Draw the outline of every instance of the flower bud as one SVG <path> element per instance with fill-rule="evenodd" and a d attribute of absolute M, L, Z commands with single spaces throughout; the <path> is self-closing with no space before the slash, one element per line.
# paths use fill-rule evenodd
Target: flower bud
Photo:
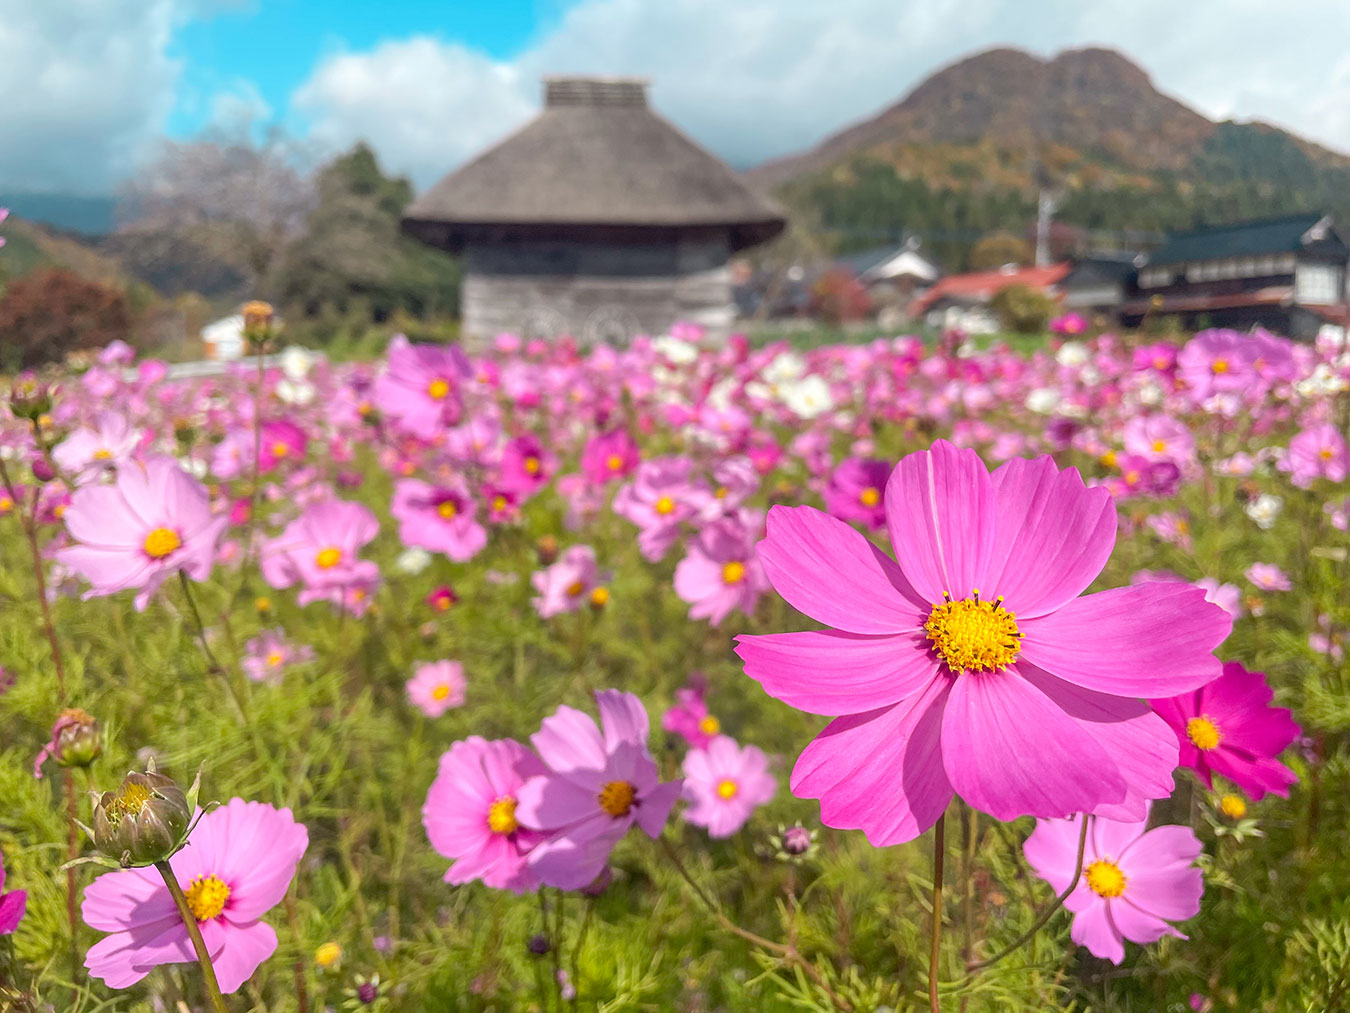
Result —
<path fill-rule="evenodd" d="M 49 745 L 51 756 L 60 767 L 87 767 L 103 753 L 103 738 L 101 729 L 97 721 L 85 711 L 78 709 L 69 709 L 62 712 L 53 728 L 53 733 Z"/>
<path fill-rule="evenodd" d="M 549 533 L 539 537 L 536 544 L 536 552 L 541 565 L 547 566 L 555 562 L 559 554 L 559 544 L 557 538 Z"/>
<path fill-rule="evenodd" d="M 50 412 L 52 405 L 52 397 L 50 387 L 31 373 L 25 373 L 16 378 L 10 391 L 10 407 L 16 417 L 24 418 L 36 423 L 39 418 Z"/>
<path fill-rule="evenodd" d="M 245 304 L 242 309 L 245 338 L 254 349 L 261 349 L 274 334 L 275 312 L 270 303 L 254 300 Z"/>
<path fill-rule="evenodd" d="M 125 867 L 144 866 L 167 860 L 185 844 L 194 808 L 173 780 L 151 769 L 144 773 L 130 772 L 115 791 L 104 792 L 94 805 L 94 843 L 99 850 Z"/>

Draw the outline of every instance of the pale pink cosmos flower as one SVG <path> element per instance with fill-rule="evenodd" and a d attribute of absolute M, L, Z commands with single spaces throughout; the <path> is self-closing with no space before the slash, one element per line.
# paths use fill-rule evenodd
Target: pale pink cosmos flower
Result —
<path fill-rule="evenodd" d="M 588 604 L 590 594 L 598 584 L 598 571 L 594 550 L 588 545 L 576 545 L 565 550 L 554 564 L 532 575 L 531 583 L 539 595 L 531 601 L 541 618 L 549 618 L 563 613 L 576 611 Z"/>
<path fill-rule="evenodd" d="M 704 827 L 712 838 L 729 837 L 744 826 L 755 809 L 771 800 L 776 792 L 777 782 L 768 769 L 767 756 L 755 746 L 740 746 L 728 736 L 720 735 L 711 739 L 705 747 L 689 750 L 683 762 L 684 782 L 682 797 L 690 804 L 683 814 L 685 821 Z"/>
<path fill-rule="evenodd" d="M 1144 813 L 1145 800 L 1169 794 L 1178 751 L 1175 737 L 1140 697 L 1191 691 L 1217 676 L 1221 665 L 1212 652 L 1231 630 L 1232 618 L 1187 584 L 1149 583 L 1079 597 L 1098 575 L 1114 548 L 1117 517 L 1106 489 L 1086 488 L 1075 469 L 1059 470 L 1050 458 L 1010 461 L 991 474 L 975 453 L 938 440 L 930 450 L 903 457 L 888 481 L 885 502 L 894 561 L 846 524 L 808 507 L 774 507 L 758 554 L 775 589 L 795 608 L 830 628 L 824 630 L 737 638 L 746 672 L 770 694 L 794 707 L 836 717 L 800 756 L 790 782 L 795 795 L 819 799 L 827 826 L 862 829 L 877 847 L 913 839 L 933 824 L 955 795 L 1002 821 L 1025 815 L 1060 817 L 1083 811 L 1135 819 Z"/>
<path fill-rule="evenodd" d="M 1194 440 L 1188 428 L 1180 422 L 1166 415 L 1135 415 L 1126 422 L 1123 433 L 1123 441 L 1126 451 L 1150 461 L 1171 461 L 1179 465 L 1184 465 L 1193 459 L 1195 454 Z"/>
<path fill-rule="evenodd" d="M 679 537 L 681 523 L 693 517 L 706 502 L 706 495 L 690 479 L 691 461 L 683 457 L 665 457 L 642 462 L 633 481 L 620 488 L 613 501 L 613 511 L 639 527 L 638 544 L 644 558 L 651 563 L 660 560 Z"/>
<path fill-rule="evenodd" d="M 714 487 L 704 493 L 704 501 L 698 513 L 698 521 L 706 523 L 734 513 L 758 490 L 760 482 L 758 472 L 749 457 L 741 454 L 721 459 L 714 467 L 712 473 Z"/>
<path fill-rule="evenodd" d="M 140 466 L 130 465 L 119 469 L 115 483 L 107 485 L 87 485 L 75 491 L 62 515 L 74 543 L 56 552 L 57 562 L 90 582 L 85 599 L 137 588 L 135 607 L 142 611 L 166 578 L 180 572 L 198 582 L 207 579 L 213 566 L 217 543 L 228 519 L 213 513 L 206 488 L 169 457 L 153 457 Z"/>
<path fill-rule="evenodd" d="M 1146 818 L 1125 823 L 1091 816 L 1078 884 L 1063 906 L 1074 914 L 1070 938 L 1098 957 L 1120 964 L 1124 956 L 1124 940 L 1147 945 L 1167 935 L 1185 939 L 1170 923 L 1188 920 L 1199 913 L 1204 877 L 1194 863 L 1203 847 L 1189 826 L 1164 825 L 1148 831 Z M 1075 874 L 1081 825 L 1076 819 L 1041 819 L 1023 847 L 1032 869 L 1058 893 L 1067 889 Z"/>
<path fill-rule="evenodd" d="M 399 536 L 404 545 L 443 553 L 457 563 L 469 560 L 487 545 L 487 531 L 476 519 L 477 508 L 461 481 L 454 480 L 435 486 L 416 479 L 402 479 L 395 484 L 390 513 L 400 522 Z"/>
<path fill-rule="evenodd" d="M 466 684 L 461 663 L 449 660 L 441 660 L 420 665 L 415 669 L 414 676 L 405 684 L 410 701 L 429 717 L 438 718 L 450 709 L 462 706 L 466 697 Z"/>
<path fill-rule="evenodd" d="M 1292 590 L 1292 583 L 1289 577 L 1277 565 L 1261 562 L 1254 562 L 1245 572 L 1246 579 L 1259 589 L 1266 591 L 1287 591 Z"/>
<path fill-rule="evenodd" d="M 522 825 L 548 835 L 529 852 L 529 867 L 543 883 L 565 889 L 579 889 L 593 882 L 605 870 L 611 850 L 635 823 L 652 839 L 658 837 L 681 790 L 681 781 L 662 782 L 647 746 L 649 728 L 647 714 L 637 697 L 614 689 L 596 692 L 603 732 L 587 714 L 564 705 L 542 723 L 541 729 L 530 740 L 549 772 L 531 778 L 520 788 L 515 816 Z"/>
<path fill-rule="evenodd" d="M 1343 482 L 1350 473 L 1350 447 L 1338 429 L 1329 423 L 1307 427 L 1295 436 L 1278 464 L 1280 470 L 1289 473 L 1293 484 L 1301 488 L 1308 488 L 1316 479 L 1325 479 L 1332 482 Z"/>
<path fill-rule="evenodd" d="M 714 628 L 732 611 L 738 609 L 749 616 L 762 595 L 770 586 L 755 552 L 755 541 L 762 526 L 762 514 L 752 517 L 728 517 L 707 525 L 690 544 L 687 554 L 676 567 L 673 581 L 676 594 L 691 605 L 689 619 L 707 619 Z"/>
<path fill-rule="evenodd" d="M 93 426 L 76 429 L 52 450 L 52 456 L 60 470 L 78 486 L 99 479 L 110 470 L 131 459 L 139 446 L 140 436 L 123 415 L 110 411 L 100 412 Z"/>
<path fill-rule="evenodd" d="M 370 587 L 378 577 L 378 568 L 374 562 L 360 559 L 359 552 L 378 534 L 378 522 L 372 512 L 362 504 L 334 499 L 311 504 L 277 536 L 266 542 L 262 547 L 261 568 L 264 579 L 274 588 L 284 588 L 299 583 L 303 588 L 297 600 L 302 606 L 321 599 L 343 604 L 349 589 Z"/>
<path fill-rule="evenodd" d="M 263 631 L 246 643 L 244 655 L 241 660 L 241 668 L 250 679 L 256 682 L 279 683 L 287 667 L 313 660 L 315 652 L 311 646 L 293 643 L 280 628 Z"/>
<path fill-rule="evenodd" d="M 544 763 L 528 748 L 513 740 L 488 740 L 476 736 L 454 743 L 440 758 L 437 775 L 429 788 L 422 815 L 429 842 L 438 853 L 453 860 L 443 879 L 457 885 L 480 879 L 488 887 L 523 893 L 536 889 L 538 881 L 527 865 L 526 856 L 543 835 L 521 826 L 516 814 L 520 789 L 527 779 L 547 773 Z"/>
<path fill-rule="evenodd" d="M 192 831 L 188 845 L 172 857 L 169 864 L 196 918 L 223 993 L 235 993 L 277 948 L 276 932 L 261 917 L 283 900 L 308 842 L 307 829 L 295 821 L 290 810 L 238 798 L 203 816 Z M 82 916 L 91 928 L 112 933 L 89 948 L 84 966 L 111 988 L 128 988 L 159 965 L 196 962 L 197 958 L 173 900 L 157 869 L 147 867 L 104 873 L 85 888 Z"/>
<path fill-rule="evenodd" d="M 1178 374 L 1194 401 L 1203 402 L 1214 394 L 1240 393 L 1248 388 L 1256 374 L 1253 365 L 1256 349 L 1249 336 L 1233 330 L 1211 329 L 1196 334 L 1177 354 Z"/>
<path fill-rule="evenodd" d="M 420 438 L 429 440 L 460 421 L 462 408 L 460 391 L 461 381 L 471 375 L 471 366 L 466 356 L 457 346 L 413 345 L 402 335 L 396 335 L 389 344 L 385 370 L 374 384 L 374 403 L 381 413 L 406 431 Z"/>

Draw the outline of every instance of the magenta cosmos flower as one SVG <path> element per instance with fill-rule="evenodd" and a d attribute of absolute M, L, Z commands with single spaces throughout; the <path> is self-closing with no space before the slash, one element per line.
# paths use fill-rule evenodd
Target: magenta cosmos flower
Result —
<path fill-rule="evenodd" d="M 541 618 L 550 618 L 556 615 L 579 610 L 589 602 L 591 593 L 598 586 L 598 571 L 594 550 L 585 544 L 566 549 L 557 561 L 545 569 L 534 573 L 531 578 L 532 585 L 539 594 L 531 601 Z"/>
<path fill-rule="evenodd" d="M 412 345 L 401 335 L 396 335 L 389 345 L 385 372 L 376 380 L 374 387 L 375 404 L 382 414 L 394 421 L 406 431 L 423 439 L 431 439 L 448 427 L 458 423 L 461 415 L 460 381 L 471 375 L 470 362 L 457 346 Z"/>
<path fill-rule="evenodd" d="M 495 483 L 503 489 L 516 494 L 521 500 L 533 495 L 548 484 L 557 468 L 557 459 L 551 452 L 547 451 L 538 437 L 530 433 L 511 440 L 503 447 Z"/>
<path fill-rule="evenodd" d="M 529 866 L 543 883 L 565 889 L 578 889 L 591 883 L 605 870 L 611 850 L 635 823 L 654 840 L 660 834 L 681 788 L 681 781 L 661 782 L 656 764 L 647 750 L 648 716 L 636 696 L 616 690 L 596 691 L 603 732 L 587 714 L 564 705 L 530 739 L 548 771 L 526 781 L 519 791 L 516 817 L 522 825 L 548 835 L 529 854 Z"/>
<path fill-rule="evenodd" d="M 488 741 L 476 736 L 454 743 L 440 759 L 438 773 L 429 790 L 422 814 L 429 841 L 437 852 L 454 861 L 445 874 L 445 882 L 460 884 L 477 879 L 489 887 L 522 892 L 533 890 L 539 882 L 526 864 L 526 856 L 543 835 L 520 826 L 516 813 L 519 791 L 527 779 L 547 773 L 543 763 L 530 749 L 513 740 Z"/>
<path fill-rule="evenodd" d="M 24 917 L 26 910 L 26 891 L 20 890 L 4 892 L 6 874 L 3 865 L 3 856 L 0 856 L 0 935 L 12 934 Z"/>
<path fill-rule="evenodd" d="M 684 783 L 681 796 L 690 804 L 683 818 L 694 825 L 705 827 L 712 838 L 724 838 L 732 835 L 746 823 L 755 809 L 771 800 L 776 791 L 777 782 L 768 769 L 768 759 L 761 750 L 753 746 L 741 747 L 727 735 L 717 735 L 703 748 L 690 750 L 683 761 Z"/>
<path fill-rule="evenodd" d="M 261 916 L 282 901 L 308 843 L 307 829 L 293 819 L 291 811 L 234 797 L 227 805 L 203 816 L 191 834 L 188 846 L 173 856 L 169 863 L 195 917 L 223 992 L 234 993 L 277 948 L 277 935 Z M 106 873 L 86 887 L 82 908 L 83 920 L 95 929 L 112 933 L 89 949 L 84 966 L 112 988 L 127 988 L 162 964 L 197 962 L 190 940 L 172 899 L 158 871 L 149 867 Z"/>
<path fill-rule="evenodd" d="M 476 506 L 460 482 L 435 487 L 418 479 L 403 479 L 395 484 L 390 513 L 400 522 L 399 536 L 404 545 L 443 553 L 456 562 L 468 561 L 487 544 L 487 531 L 476 519 Z"/>
<path fill-rule="evenodd" d="M 612 510 L 639 527 L 638 545 L 643 556 L 649 562 L 659 561 L 679 537 L 681 523 L 693 517 L 706 502 L 706 492 L 690 481 L 692 462 L 686 457 L 667 457 L 645 461 L 638 467 L 634 480 L 620 488 L 613 501 Z"/>
<path fill-rule="evenodd" d="M 662 715 L 662 727 L 665 731 L 682 736 L 692 747 L 703 748 L 722 730 L 719 719 L 711 714 L 705 700 L 706 681 L 699 676 L 690 678 L 690 685 L 675 691 L 675 704 Z"/>
<path fill-rule="evenodd" d="M 1203 847 L 1189 827 L 1168 825 L 1147 830 L 1147 820 L 1120 822 L 1093 817 L 1087 834 L 1079 883 L 1064 904 L 1074 915 L 1070 938 L 1097 956 L 1119 964 L 1124 956 L 1124 939 L 1147 945 L 1166 935 L 1187 938 L 1168 923 L 1187 920 L 1199 912 L 1203 888 L 1202 872 L 1193 864 Z M 1082 816 L 1072 820 L 1040 820 L 1023 848 L 1032 869 L 1057 892 L 1065 891 L 1074 878 Z"/>
<path fill-rule="evenodd" d="M 1288 450 L 1278 464 L 1280 470 L 1290 473 L 1292 483 L 1302 488 L 1308 488 L 1314 480 L 1321 478 L 1334 482 L 1343 482 L 1350 472 L 1350 450 L 1345 439 L 1334 425 L 1322 424 L 1304 429 L 1291 440 Z"/>
<path fill-rule="evenodd" d="M 862 523 L 872 529 L 880 529 L 885 523 L 883 500 L 884 490 L 892 467 L 890 463 L 879 459 L 849 458 L 840 462 L 832 472 L 823 493 L 826 510 L 832 515 L 846 521 Z"/>
<path fill-rule="evenodd" d="M 339 500 L 327 500 L 310 505 L 277 536 L 266 543 L 262 549 L 261 568 L 264 578 L 274 588 L 284 588 L 300 582 L 304 588 L 297 600 L 302 606 L 321 599 L 343 603 L 347 589 L 368 587 L 379 577 L 376 563 L 360 559 L 359 552 L 378 534 L 378 522 L 372 512 L 361 504 Z"/>
<path fill-rule="evenodd" d="M 756 604 L 769 585 L 755 551 L 754 532 L 760 528 L 761 514 L 751 518 L 725 518 L 707 525 L 690 544 L 688 553 L 677 566 L 674 575 L 674 588 L 680 598 L 691 605 L 689 619 L 707 619 L 714 628 L 733 610 L 738 609 L 748 615 L 753 614 Z"/>
<path fill-rule="evenodd" d="M 1301 733 L 1289 710 L 1270 706 L 1274 695 L 1262 673 L 1248 670 L 1238 662 L 1224 664 L 1221 677 L 1189 694 L 1150 701 L 1155 711 L 1172 727 L 1180 743 L 1180 764 L 1192 768 L 1209 788 L 1214 772 L 1228 778 L 1258 801 L 1269 791 L 1286 797 L 1297 776 L 1275 758 Z"/>
<path fill-rule="evenodd" d="M 1219 675 L 1213 651 L 1231 629 L 1231 617 L 1194 586 L 1144 583 L 1079 597 L 1103 567 L 1115 544 L 1116 514 L 1106 489 L 1086 488 L 1075 469 L 1058 470 L 1051 459 L 1013 459 L 990 475 L 976 453 L 941 441 L 900 461 L 889 479 L 884 501 L 894 561 L 846 524 L 808 507 L 774 507 L 758 554 L 774 587 L 792 606 L 833 629 L 737 638 L 746 672 L 776 698 L 805 711 L 837 717 L 802 753 L 791 776 L 794 794 L 820 799 L 823 822 L 834 827 L 863 829 L 874 846 L 912 840 L 935 822 L 954 794 L 1001 820 L 1026 815 L 1061 817 L 1087 811 L 1128 818 L 1142 815 L 1145 800 L 1169 794 L 1177 755 L 1175 737 L 1139 697 L 1159 695 L 1154 686 L 1190 692 Z"/>
<path fill-rule="evenodd" d="M 454 661 L 442 660 L 418 666 L 406 686 L 410 700 L 429 717 L 438 718 L 449 709 L 461 706 L 465 700 L 466 683 L 461 663 Z"/>
<path fill-rule="evenodd" d="M 637 467 L 640 457 L 638 445 L 625 429 L 616 429 L 592 436 L 587 442 L 582 452 L 580 461 L 582 474 L 593 484 L 601 485 L 610 481 L 626 477 Z"/>
<path fill-rule="evenodd" d="M 1211 329 L 1196 334 L 1177 354 L 1178 375 L 1196 401 L 1203 401 L 1215 393 L 1239 393 L 1249 387 L 1256 375 L 1254 367 L 1255 349 L 1251 337 L 1233 330 Z"/>
<path fill-rule="evenodd" d="M 218 539 L 229 519 L 213 515 L 207 490 L 170 458 L 154 457 L 141 467 L 133 465 L 120 468 L 114 484 L 84 486 L 73 493 L 62 517 L 75 543 L 57 552 L 57 561 L 92 584 L 84 598 L 108 595 L 139 587 L 134 606 L 141 611 L 166 578 L 181 571 L 197 582 L 207 579 L 212 568 Z"/>

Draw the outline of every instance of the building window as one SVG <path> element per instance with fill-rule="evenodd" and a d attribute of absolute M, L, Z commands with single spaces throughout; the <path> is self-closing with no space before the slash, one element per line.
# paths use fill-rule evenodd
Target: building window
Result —
<path fill-rule="evenodd" d="M 1341 272 L 1336 266 L 1327 264 L 1305 263 L 1298 266 L 1295 277 L 1295 298 L 1299 303 L 1328 304 L 1339 302 L 1341 297 Z"/>

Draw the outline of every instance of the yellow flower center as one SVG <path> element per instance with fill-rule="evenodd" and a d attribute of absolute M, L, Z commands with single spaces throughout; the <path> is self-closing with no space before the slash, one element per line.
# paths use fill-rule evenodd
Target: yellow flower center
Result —
<path fill-rule="evenodd" d="M 62 503 L 56 505 L 53 509 L 53 513 L 58 520 L 63 517 L 68 508 L 67 504 Z"/>
<path fill-rule="evenodd" d="M 329 547 L 320 551 L 316 557 L 316 563 L 319 568 L 327 570 L 339 564 L 342 558 L 341 550 L 335 547 Z"/>
<path fill-rule="evenodd" d="M 601 587 L 597 587 L 592 592 L 590 596 L 591 604 L 596 607 L 602 607 L 606 605 L 609 599 L 609 592 L 607 588 Z"/>
<path fill-rule="evenodd" d="M 488 814 L 488 825 L 491 832 L 501 835 L 513 834 L 520 826 L 515 816 L 517 802 L 515 798 L 508 796 L 498 797 L 491 805 Z"/>
<path fill-rule="evenodd" d="M 1222 737 L 1218 726 L 1208 717 L 1201 716 L 1190 719 L 1186 726 L 1186 733 L 1191 742 L 1199 749 L 1206 751 L 1215 749 L 1219 744 Z"/>
<path fill-rule="evenodd" d="M 745 567 L 742 562 L 733 560 L 724 564 L 722 573 L 724 584 L 731 585 L 737 584 L 743 580 L 745 575 Z"/>
<path fill-rule="evenodd" d="M 1217 375 L 1226 373 L 1230 367 L 1225 359 L 1217 359 L 1212 362 L 1211 369 L 1212 373 Z"/>
<path fill-rule="evenodd" d="M 279 441 L 273 444 L 272 449 L 272 453 L 274 457 L 284 457 L 288 455 L 290 451 L 289 445 L 283 442 Z"/>
<path fill-rule="evenodd" d="M 1007 667 L 1019 656 L 1021 635 L 1014 613 L 1003 608 L 1001 596 L 992 602 L 979 600 L 979 592 L 976 588 L 969 599 L 953 600 L 944 591 L 944 603 L 934 605 L 924 628 L 934 649 L 952 672 L 997 671 Z"/>
<path fill-rule="evenodd" d="M 451 500 L 446 500 L 439 503 L 436 508 L 438 513 L 441 518 L 448 520 L 452 519 L 456 516 L 458 511 L 455 502 Z"/>
<path fill-rule="evenodd" d="M 109 808 L 114 823 L 118 822 L 123 815 L 139 815 L 153 796 L 151 790 L 145 786 L 135 782 L 127 782 L 121 789 L 114 799 Z"/>
<path fill-rule="evenodd" d="M 714 493 L 716 499 L 725 499 L 729 494 L 729 489 L 724 486 L 719 486 Z"/>
<path fill-rule="evenodd" d="M 171 529 L 160 527 L 153 530 L 145 537 L 143 547 L 145 554 L 153 559 L 162 559 L 178 549 L 182 544 L 179 535 Z"/>
<path fill-rule="evenodd" d="M 738 791 L 737 783 L 729 779 L 723 779 L 718 785 L 716 790 L 719 797 L 725 800 L 729 800 L 735 797 Z"/>
<path fill-rule="evenodd" d="M 566 594 L 570 597 L 575 598 L 580 596 L 585 590 L 585 586 L 583 582 L 578 580 L 569 585 L 566 590 Z"/>
<path fill-rule="evenodd" d="M 540 469 L 540 462 L 538 458 L 531 456 L 524 459 L 524 468 L 527 473 L 533 475 L 538 473 Z"/>
<path fill-rule="evenodd" d="M 1103 465 L 1108 468 L 1115 467 L 1117 460 L 1117 453 L 1113 450 L 1109 450 L 1101 455 L 1100 460 Z"/>
<path fill-rule="evenodd" d="M 433 699 L 440 701 L 445 700 L 450 694 L 450 687 L 444 683 L 436 686 L 432 691 L 431 695 Z"/>
<path fill-rule="evenodd" d="M 97 460 L 107 460 L 112 458 L 112 452 L 102 447 L 93 453 L 92 457 Z"/>
<path fill-rule="evenodd" d="M 598 797 L 598 801 L 602 809 L 612 817 L 617 818 L 627 815 L 632 809 L 635 799 L 635 788 L 631 783 L 624 781 L 613 781 L 605 784 Z"/>
<path fill-rule="evenodd" d="M 612 471 L 617 471 L 621 469 L 623 465 L 623 460 L 619 455 L 615 454 L 610 456 L 607 460 L 607 468 Z"/>
<path fill-rule="evenodd" d="M 230 888 L 214 874 L 206 877 L 199 876 L 193 879 L 189 888 L 186 892 L 186 898 L 189 909 L 198 922 L 205 922 L 221 914 L 230 896 Z"/>
<path fill-rule="evenodd" d="M 859 496 L 859 500 L 862 505 L 869 508 L 875 507 L 880 501 L 881 496 L 879 490 L 873 486 L 863 489 Z"/>
<path fill-rule="evenodd" d="M 1233 794 L 1226 794 L 1221 798 L 1219 808 L 1223 815 L 1233 820 L 1241 820 L 1247 813 L 1247 804 L 1240 796 Z"/>
<path fill-rule="evenodd" d="M 1328 447 L 1324 447 L 1320 452 L 1320 457 L 1324 460 L 1331 460 L 1334 453 L 1332 448 Z"/>
<path fill-rule="evenodd" d="M 284 659 L 282 652 L 274 651 L 267 655 L 266 661 L 269 667 L 277 667 L 281 665 Z"/>
<path fill-rule="evenodd" d="M 673 512 L 675 508 L 675 502 L 668 496 L 662 496 L 657 501 L 654 506 L 655 511 L 660 515 L 664 516 Z"/>
<path fill-rule="evenodd" d="M 1098 895 L 1105 898 L 1120 897 L 1124 892 L 1127 880 L 1118 865 L 1108 859 L 1100 859 L 1088 865 L 1084 871 L 1088 887 Z"/>
<path fill-rule="evenodd" d="M 427 388 L 427 393 L 432 399 L 439 400 L 444 399 L 448 394 L 450 390 L 450 385 L 446 380 L 438 378 L 431 381 Z"/>
<path fill-rule="evenodd" d="M 714 715 L 707 715 L 699 724 L 699 728 L 704 734 L 711 735 L 716 735 L 720 730 L 720 722 Z"/>
<path fill-rule="evenodd" d="M 255 599 L 255 609 L 260 612 L 267 612 L 272 608 L 270 598 L 263 596 Z"/>
<path fill-rule="evenodd" d="M 1136 470 L 1132 470 L 1125 473 L 1123 477 L 1127 484 L 1132 485 L 1137 484 L 1141 479 L 1141 474 Z"/>
<path fill-rule="evenodd" d="M 14 502 L 12 498 L 8 496 L 0 496 L 0 513 L 6 513 L 12 510 L 14 505 Z"/>
<path fill-rule="evenodd" d="M 338 943 L 329 941 L 322 944 L 315 950 L 315 962 L 322 968 L 326 969 L 332 967 L 342 958 L 342 948 Z"/>
<path fill-rule="evenodd" d="M 1163 453 L 1166 449 L 1166 445 L 1164 441 L 1159 439 L 1152 442 L 1152 450 L 1156 453 Z"/>

